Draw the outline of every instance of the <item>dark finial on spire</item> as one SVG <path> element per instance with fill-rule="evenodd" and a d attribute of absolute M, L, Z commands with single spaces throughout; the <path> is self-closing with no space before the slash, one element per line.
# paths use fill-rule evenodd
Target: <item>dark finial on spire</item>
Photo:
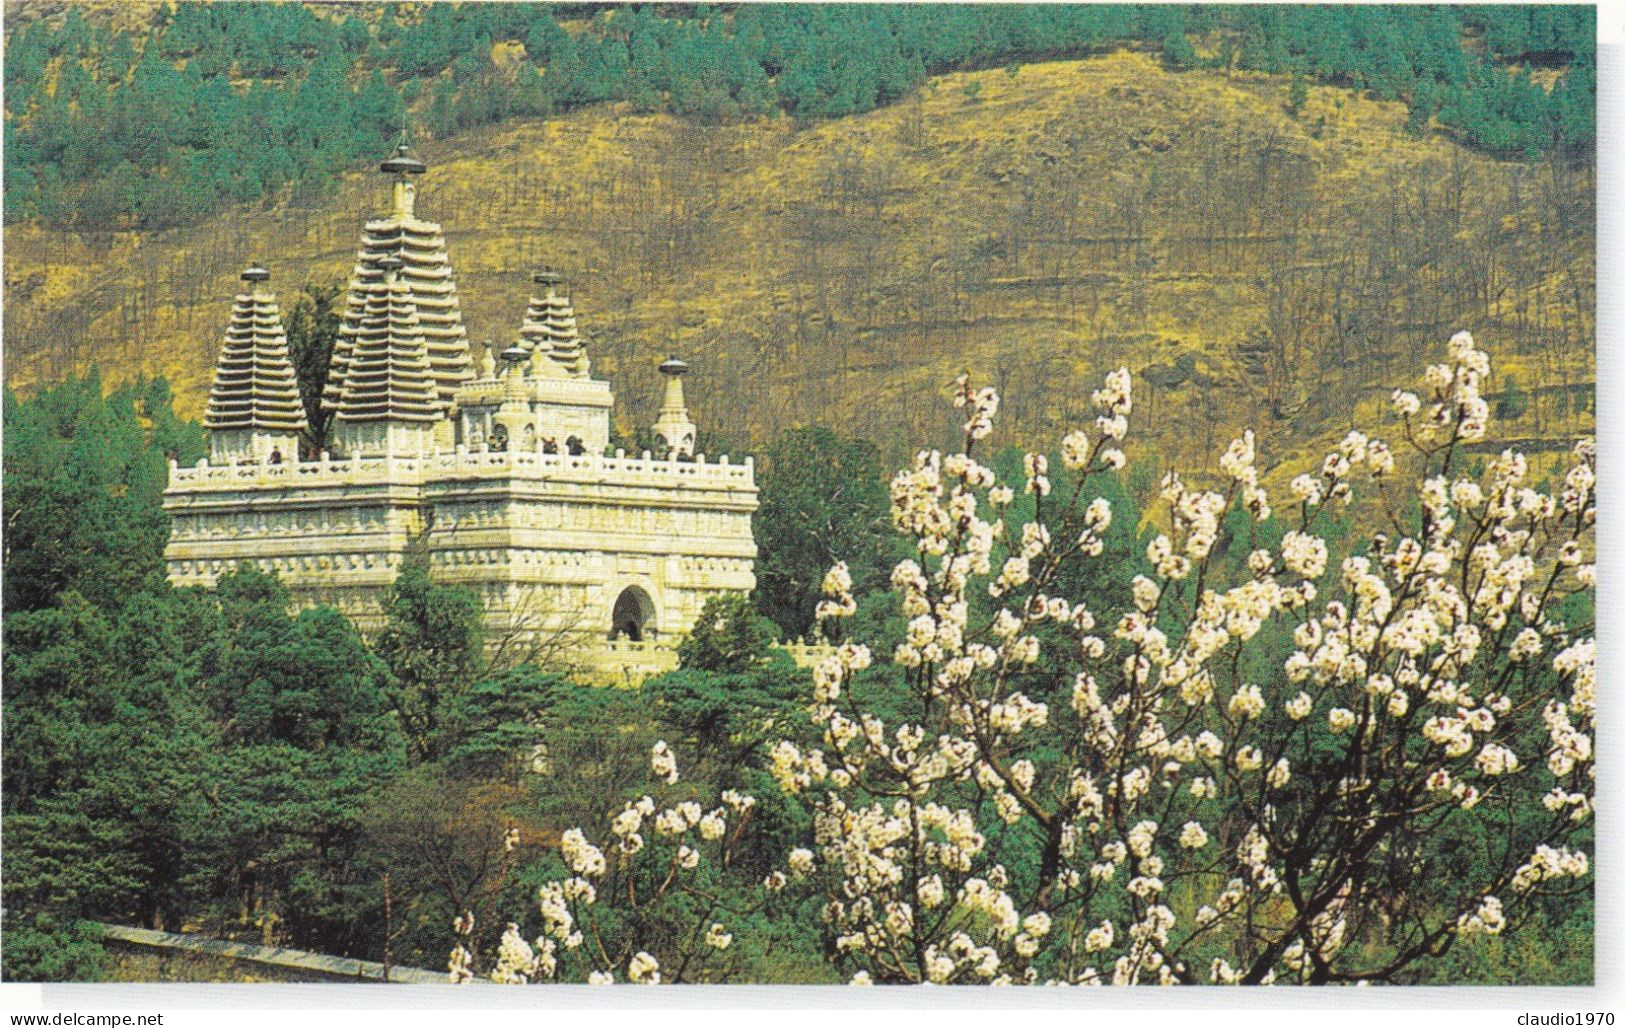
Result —
<path fill-rule="evenodd" d="M 562 283 L 564 277 L 550 265 L 544 265 L 541 269 L 533 273 L 532 279 L 534 283 L 554 287 Z"/>
<path fill-rule="evenodd" d="M 399 176 L 420 175 L 426 172 L 426 164 L 412 153 L 404 138 L 403 129 L 403 140 L 396 148 L 394 153 L 380 164 L 380 170 L 388 174 Z"/>
<path fill-rule="evenodd" d="M 270 277 L 270 272 L 258 262 L 254 261 L 241 274 L 240 278 L 245 282 L 256 283 L 268 281 Z"/>
<path fill-rule="evenodd" d="M 674 356 L 668 358 L 657 368 L 662 374 L 674 377 L 683 375 L 689 371 L 690 367 L 688 363 Z"/>

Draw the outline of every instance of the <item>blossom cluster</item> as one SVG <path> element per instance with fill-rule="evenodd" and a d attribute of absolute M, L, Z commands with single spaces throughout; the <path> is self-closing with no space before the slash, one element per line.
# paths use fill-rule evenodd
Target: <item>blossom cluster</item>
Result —
<path fill-rule="evenodd" d="M 535 894 L 541 934 L 528 941 L 517 923 L 510 923 L 502 936 L 489 977 L 500 985 L 559 980 L 568 973 L 591 984 L 612 984 L 620 979 L 637 984 L 658 984 L 667 979 L 663 966 L 675 965 L 691 975 L 699 972 L 711 956 L 723 954 L 734 940 L 726 922 L 713 918 L 723 910 L 714 902 L 705 902 L 706 930 L 694 934 L 687 949 L 658 956 L 659 945 L 636 937 L 613 944 L 597 926 L 601 907 L 639 909 L 673 891 L 690 890 L 690 882 L 708 859 L 714 867 L 726 863 L 730 842 L 749 820 L 758 802 L 752 796 L 729 788 L 720 794 L 720 804 L 708 810 L 694 799 L 676 799 L 663 805 L 648 793 L 625 803 L 596 842 L 579 826 L 561 834 L 558 853 L 568 875 L 543 882 Z M 675 749 L 662 739 L 650 750 L 649 775 L 668 787 L 681 781 Z M 454 982 L 473 978 L 473 958 L 465 943 L 458 944 L 448 965 Z M 471 916 L 454 926 L 465 939 L 473 933 Z M 638 882 L 655 882 L 652 894 L 638 895 Z"/>
<path fill-rule="evenodd" d="M 851 703 L 851 683 L 872 661 L 867 648 L 847 645 L 815 671 L 812 710 L 823 745 L 777 744 L 771 767 L 782 789 L 813 797 L 826 925 L 854 981 L 1196 982 L 1197 954 L 1210 982 L 1359 980 L 1363 972 L 1344 944 L 1374 889 L 1363 853 L 1411 844 L 1392 832 L 1412 817 L 1480 817 L 1487 794 L 1517 794 L 1561 816 L 1526 864 L 1473 893 L 1466 909 L 1420 916 L 1419 932 L 1496 933 L 1510 915 L 1496 891 L 1520 897 L 1554 878 L 1585 873 L 1585 856 L 1559 844 L 1590 815 L 1595 645 L 1549 614 L 1555 596 L 1593 585 L 1594 447 L 1584 442 L 1555 494 L 1531 486 L 1527 460 L 1506 450 L 1478 476 L 1462 473 L 1456 450 L 1486 438 L 1488 357 L 1462 332 L 1415 392 L 1393 397 L 1420 503 L 1414 525 L 1400 519 L 1401 451 L 1367 432 L 1349 431 L 1311 472 L 1289 482 L 1291 518 L 1274 547 L 1245 550 L 1245 574 L 1223 582 L 1226 513 L 1237 506 L 1256 524 L 1278 516 L 1258 470 L 1256 436 L 1244 431 L 1218 460 L 1225 485 L 1194 488 L 1170 471 L 1157 492 L 1162 515 L 1114 623 L 1098 626 L 1093 602 L 1058 590 L 1058 569 L 1102 553 L 1112 507 L 1084 490 L 1091 476 L 1120 469 L 1133 391 L 1126 371 L 1108 375 L 1093 432 L 1071 431 L 1060 441 L 1059 460 L 1078 488 L 1065 510 L 1046 455 L 1029 452 L 1013 489 L 973 456 L 997 409 L 997 396 L 959 381 L 955 401 L 973 409 L 962 452 L 923 451 L 891 482 L 892 520 L 916 551 L 890 578 L 907 630 L 891 655 L 932 718 L 893 725 Z M 1324 526 L 1359 501 L 1391 513 L 1366 546 L 1337 551 Z M 990 838 L 994 822 L 1046 856 L 1037 881 L 1014 884 Z M 1073 665 L 1071 705 L 1059 712 L 1026 689 L 1037 669 Z M 1243 679 L 1239 654 L 1263 639 L 1291 641 L 1273 677 Z M 1303 864 L 1288 840 L 1347 824 L 1339 844 Z M 1164 899 L 1175 877 L 1198 897 L 1196 916 L 1184 924 Z M 840 616 L 850 588 L 836 568 L 819 616 Z M 1009 516 L 1017 490 L 1033 496 L 1041 515 L 1023 523 Z M 1543 754 L 1524 752 L 1533 717 L 1551 743 Z M 974 588 L 994 602 L 985 619 L 972 616 Z M 1214 940 L 1245 938 L 1246 962 Z M 1548 777 L 1543 789 L 1529 786 L 1533 760 Z"/>

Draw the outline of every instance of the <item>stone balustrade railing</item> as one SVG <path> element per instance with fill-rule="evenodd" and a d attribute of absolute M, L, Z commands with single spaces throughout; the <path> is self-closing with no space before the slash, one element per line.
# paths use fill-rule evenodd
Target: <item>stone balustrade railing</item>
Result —
<path fill-rule="evenodd" d="M 700 454 L 691 461 L 653 458 L 646 450 L 640 457 L 617 451 L 615 456 L 552 454 L 531 450 L 479 451 L 459 449 L 427 455 L 385 455 L 303 461 L 215 466 L 205 459 L 189 469 L 170 461 L 169 487 L 178 490 L 196 490 L 378 484 L 420 484 L 427 480 L 463 478 L 527 478 L 626 486 L 686 484 L 753 487 L 755 463 L 751 457 L 736 465 L 727 454 L 713 459 Z"/>
<path fill-rule="evenodd" d="M 677 641 L 663 639 L 635 641 L 625 639 L 599 640 L 580 649 L 574 654 L 592 681 L 635 686 L 647 677 L 674 669 L 678 666 Z M 777 644 L 800 667 L 814 666 L 834 652 L 834 646 L 822 643 L 809 643 L 799 640 Z"/>
<path fill-rule="evenodd" d="M 631 640 L 618 638 L 599 642 L 586 652 L 596 656 L 621 657 L 633 659 L 644 658 L 657 663 L 664 663 L 669 659 L 675 662 L 676 644 L 657 640 Z"/>
<path fill-rule="evenodd" d="M 613 662 L 618 659 L 630 662 L 642 661 L 651 664 L 675 666 L 677 641 L 667 640 L 643 640 L 611 639 L 598 641 L 582 651 L 590 662 L 601 659 Z M 784 649 L 798 666 L 812 666 L 835 652 L 835 647 L 826 643 L 809 643 L 799 639 L 775 644 L 777 648 Z"/>
<path fill-rule="evenodd" d="M 835 647 L 826 643 L 809 643 L 797 638 L 794 642 L 788 641 L 778 644 L 780 648 L 784 649 L 799 667 L 812 667 L 835 652 Z"/>
<path fill-rule="evenodd" d="M 526 394 L 544 393 L 553 403 L 574 401 L 583 405 L 608 406 L 611 401 L 608 384 L 602 380 L 590 379 L 535 377 L 527 373 L 522 376 L 523 389 Z M 507 372 L 492 377 L 475 379 L 460 386 L 458 392 L 459 404 L 465 408 L 482 404 L 491 405 L 501 402 L 508 395 L 510 384 Z"/>

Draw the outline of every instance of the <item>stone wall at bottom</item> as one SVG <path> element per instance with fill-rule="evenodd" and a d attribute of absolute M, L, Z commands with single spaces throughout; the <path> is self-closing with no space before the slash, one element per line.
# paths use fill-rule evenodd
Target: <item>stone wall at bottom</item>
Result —
<path fill-rule="evenodd" d="M 385 982 L 383 964 L 280 947 L 272 947 L 102 923 L 103 943 L 113 957 L 115 978 L 122 981 L 261 982 Z M 420 984 L 449 984 L 448 973 L 408 967 L 391 967 L 389 983 Z"/>

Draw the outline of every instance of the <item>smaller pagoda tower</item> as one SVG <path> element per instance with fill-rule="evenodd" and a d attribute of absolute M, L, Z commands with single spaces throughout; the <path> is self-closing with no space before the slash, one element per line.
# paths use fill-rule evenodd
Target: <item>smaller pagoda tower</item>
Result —
<path fill-rule="evenodd" d="M 534 411 L 526 378 L 531 366 L 529 353 L 517 344 L 503 351 L 501 356 L 504 366 L 502 380 L 501 399 L 492 418 L 492 438 L 489 445 L 497 449 L 517 448 L 529 451 L 536 448 L 537 440 Z"/>
<path fill-rule="evenodd" d="M 240 463 L 274 463 L 297 460 L 300 436 L 308 427 L 276 299 L 268 289 L 269 271 L 255 263 L 240 275 L 248 290 L 235 298 L 204 420 L 209 432 L 210 460 L 217 465 Z"/>
<path fill-rule="evenodd" d="M 568 290 L 564 285 L 562 276 L 551 267 L 545 267 L 532 275 L 533 282 L 542 288 L 531 297 L 519 335 L 521 345 L 548 358 L 548 362 L 538 362 L 537 372 L 544 377 L 568 377 L 584 379 L 590 377 L 590 362 L 580 339 L 575 315 Z"/>
<path fill-rule="evenodd" d="M 663 401 L 653 428 L 657 442 L 666 453 L 686 457 L 693 457 L 697 430 L 688 413 L 681 377 L 689 371 L 689 364 L 675 357 L 670 357 L 659 366 L 659 371 L 667 378 Z"/>

